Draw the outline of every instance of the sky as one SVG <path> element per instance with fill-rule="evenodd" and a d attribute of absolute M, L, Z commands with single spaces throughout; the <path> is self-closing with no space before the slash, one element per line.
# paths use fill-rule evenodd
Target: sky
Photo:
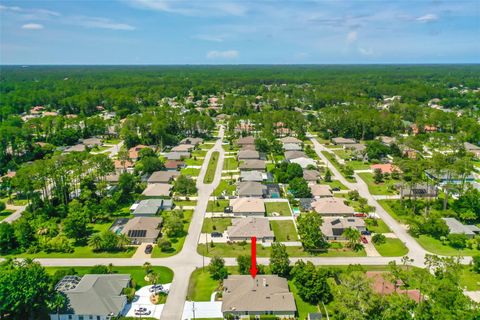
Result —
<path fill-rule="evenodd" d="M 0 0 L 0 64 L 217 64 L 361 64 L 384 63 L 480 63 L 480 1 L 447 0 L 443 1 L 411 0 L 389 1 L 294 0 L 286 1 L 262 0 L 114 0 L 10 1 Z"/>

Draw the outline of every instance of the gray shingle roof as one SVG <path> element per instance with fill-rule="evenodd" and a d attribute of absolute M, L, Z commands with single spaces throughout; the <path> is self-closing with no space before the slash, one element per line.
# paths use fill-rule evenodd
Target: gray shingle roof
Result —
<path fill-rule="evenodd" d="M 266 186 L 258 182 L 246 181 L 248 182 L 242 182 L 238 183 L 237 189 L 237 193 L 239 197 L 255 196 L 260 197 L 266 194 L 267 188 Z"/>
<path fill-rule="evenodd" d="M 251 237 L 255 236 L 257 239 L 261 240 L 265 238 L 269 238 L 273 239 L 274 235 L 273 231 L 270 229 L 270 225 L 268 219 L 266 218 L 247 217 L 245 218 L 232 219 L 232 225 L 227 228 L 226 232 L 229 238 L 240 238 Z"/>

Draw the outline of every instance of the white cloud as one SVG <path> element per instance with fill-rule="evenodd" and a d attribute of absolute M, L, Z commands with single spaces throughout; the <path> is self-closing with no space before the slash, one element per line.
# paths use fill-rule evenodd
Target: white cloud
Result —
<path fill-rule="evenodd" d="M 209 1 L 205 0 L 193 1 L 167 0 L 127 0 L 133 6 L 139 8 L 151 10 L 175 13 L 188 16 L 212 16 L 225 15 L 242 16 L 247 12 L 247 8 L 238 3 L 230 1 Z"/>
<path fill-rule="evenodd" d="M 24 29 L 29 30 L 39 30 L 44 28 L 45 27 L 41 24 L 33 23 L 27 23 L 29 24 L 25 24 L 20 28 Z"/>
<path fill-rule="evenodd" d="M 357 40 L 358 36 L 358 35 L 357 31 L 352 31 L 347 34 L 347 38 L 346 39 L 348 44 L 355 42 Z"/>
<path fill-rule="evenodd" d="M 217 58 L 224 59 L 233 59 L 238 57 L 239 56 L 239 52 L 236 50 L 232 50 L 220 51 L 212 50 L 214 51 L 209 51 L 206 56 L 209 59 L 219 59 Z"/>
<path fill-rule="evenodd" d="M 0 11 L 8 13 L 14 14 L 23 18 L 28 19 L 35 19 L 39 20 L 48 19 L 48 18 L 61 16 L 61 14 L 55 11 L 45 9 L 29 8 L 24 8 L 16 6 L 8 6 L 0 5 Z"/>
<path fill-rule="evenodd" d="M 213 42 L 223 42 L 224 40 L 222 36 L 218 36 L 205 34 L 201 34 L 199 35 L 193 36 L 193 38 L 200 40 L 208 41 Z"/>
<path fill-rule="evenodd" d="M 373 49 L 369 48 L 359 48 L 359 51 L 362 55 L 367 56 L 372 56 L 374 53 Z"/>
<path fill-rule="evenodd" d="M 73 17 L 69 22 L 76 25 L 88 28 L 95 28 L 115 30 L 126 30 L 128 31 L 137 29 L 135 27 L 128 24 L 115 22 L 111 20 L 106 18 L 96 17 L 84 17 L 80 16 L 78 17 Z"/>
<path fill-rule="evenodd" d="M 431 22 L 438 20 L 440 18 L 435 14 L 426 14 L 417 18 L 416 19 L 417 21 L 422 22 L 428 23 Z"/>

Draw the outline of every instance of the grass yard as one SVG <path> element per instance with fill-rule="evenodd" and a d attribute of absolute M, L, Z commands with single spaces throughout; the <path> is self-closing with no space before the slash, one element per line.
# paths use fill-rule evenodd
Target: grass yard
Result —
<path fill-rule="evenodd" d="M 207 143 L 209 144 L 203 143 L 205 144 L 201 144 L 199 147 L 199 149 L 204 150 L 209 150 L 214 147 L 215 144 L 213 143 Z"/>
<path fill-rule="evenodd" d="M 194 177 L 198 177 L 199 173 L 200 173 L 200 169 L 194 168 L 185 168 L 180 171 L 182 175 L 184 175 Z"/>
<path fill-rule="evenodd" d="M 273 213 L 275 212 L 280 214 L 280 216 L 291 216 L 291 212 L 289 206 L 287 202 L 265 202 L 266 212 L 268 216 L 273 216 L 272 212 Z"/>
<path fill-rule="evenodd" d="M 379 253 L 383 256 L 390 257 L 394 257 L 403 256 L 407 254 L 408 250 L 400 239 L 394 238 L 386 238 L 386 243 L 384 244 L 374 244 L 375 247 Z"/>
<path fill-rule="evenodd" d="M 368 186 L 369 192 L 373 195 L 392 195 L 396 193 L 393 189 L 394 183 L 395 185 L 395 180 L 391 179 L 378 184 L 377 185 L 374 181 L 374 175 L 375 174 L 362 172 L 363 173 L 358 173 L 358 174 L 365 182 Z"/>
<path fill-rule="evenodd" d="M 201 166 L 203 163 L 204 159 L 193 158 L 189 158 L 184 161 L 187 166 Z"/>
<path fill-rule="evenodd" d="M 235 158 L 225 157 L 224 160 L 223 166 L 223 170 L 237 170 L 238 168 L 239 163 L 238 162 Z"/>
<path fill-rule="evenodd" d="M 136 289 L 137 289 L 150 284 L 144 279 L 145 275 L 145 271 L 142 266 L 127 267 L 113 266 L 112 269 L 113 273 L 122 274 L 130 274 L 132 278 L 136 284 Z M 174 272 L 169 268 L 161 266 L 152 266 L 152 270 L 160 276 L 159 282 L 163 284 L 172 283 Z M 55 274 L 56 271 L 65 270 L 69 270 L 72 268 L 76 271 L 78 275 L 84 275 L 90 273 L 91 267 L 46 267 L 46 271 L 51 275 Z"/>
<path fill-rule="evenodd" d="M 228 206 L 229 206 L 229 200 L 218 200 L 212 201 L 212 200 L 208 202 L 207 207 L 207 212 L 224 212 L 224 208 Z"/>
<path fill-rule="evenodd" d="M 202 229 L 202 233 L 210 233 L 215 231 L 223 233 L 227 228 L 229 226 L 233 223 L 231 218 L 205 218 L 203 224 Z"/>
<path fill-rule="evenodd" d="M 207 268 L 198 268 L 191 274 L 189 284 L 187 295 L 187 300 L 198 301 L 210 301 L 211 295 L 214 291 L 217 291 L 220 287 L 220 282 L 216 280 L 211 279 L 210 274 Z M 227 267 L 228 273 L 231 274 L 238 274 L 237 267 Z"/>
<path fill-rule="evenodd" d="M 355 178 L 353 177 L 346 177 L 344 174 L 341 166 L 337 161 L 334 155 L 329 152 L 325 151 L 321 151 L 321 152 L 329 161 L 342 175 L 347 181 L 352 182 L 356 182 Z"/>
<path fill-rule="evenodd" d="M 336 155 L 342 159 L 346 160 L 351 158 L 351 152 L 343 149 L 339 149 L 337 150 L 333 150 L 333 151 Z"/>
<path fill-rule="evenodd" d="M 115 139 L 114 138 L 110 139 L 104 140 L 104 144 L 108 144 L 112 145 L 120 143 L 123 140 L 119 139 Z"/>
<path fill-rule="evenodd" d="M 191 201 L 182 200 L 180 201 L 174 201 L 174 203 L 176 207 L 189 206 L 196 206 L 197 202 L 198 201 L 189 200 Z"/>
<path fill-rule="evenodd" d="M 16 211 L 7 209 L 1 212 L 0 213 L 0 221 L 1 221 Z"/>
<path fill-rule="evenodd" d="M 298 235 L 295 228 L 293 221 L 289 220 L 272 220 L 271 219 L 270 224 L 275 236 L 275 240 L 280 242 L 293 241 L 298 241 Z"/>
<path fill-rule="evenodd" d="M 348 165 L 354 170 L 366 170 L 370 169 L 371 164 L 356 160 L 351 160 L 353 161 L 348 161 L 347 164 Z"/>
<path fill-rule="evenodd" d="M 379 218 L 377 219 L 368 218 L 364 220 L 369 230 L 374 233 L 387 233 L 392 232 L 382 219 Z"/>
<path fill-rule="evenodd" d="M 465 288 L 469 291 L 476 291 L 480 290 L 480 274 L 473 271 L 472 271 L 470 266 L 464 265 L 466 266 L 462 266 L 462 271 L 460 275 L 460 287 Z"/>
<path fill-rule="evenodd" d="M 312 313 L 319 312 L 319 308 L 316 306 L 304 301 L 303 300 L 298 294 L 298 290 L 291 279 L 288 282 L 290 290 L 292 293 L 294 297 L 296 306 L 297 306 L 298 315 L 298 319 L 306 319 L 308 315 L 308 313 Z"/>
<path fill-rule="evenodd" d="M 184 232 L 183 236 L 176 238 L 170 238 L 164 234 L 162 238 L 169 240 L 172 244 L 172 250 L 168 252 L 163 252 L 155 245 L 152 254 L 152 258 L 166 257 L 174 255 L 181 251 L 183 247 L 186 237 L 188 233 L 189 226 L 192 218 L 193 212 L 192 210 L 184 210 L 184 220 L 183 218 L 184 225 Z"/>
<path fill-rule="evenodd" d="M 392 201 L 397 201 L 395 200 L 378 200 L 378 203 L 396 220 L 403 224 L 407 224 L 408 222 L 408 218 L 397 214 L 393 208 L 391 206 Z"/>
<path fill-rule="evenodd" d="M 452 256 L 471 256 L 480 254 L 480 250 L 469 249 L 467 248 L 460 250 L 452 247 L 448 245 L 444 245 L 441 241 L 429 236 L 425 235 L 421 235 L 417 238 L 415 238 L 420 245 L 426 250 L 432 253 L 441 255 Z"/>
<path fill-rule="evenodd" d="M 203 150 L 197 149 L 193 151 L 192 151 L 191 155 L 192 159 L 194 157 L 201 158 L 205 157 L 208 151 L 207 150 Z"/>
<path fill-rule="evenodd" d="M 36 253 L 29 254 L 27 253 L 23 253 L 16 255 L 11 255 L 12 257 L 23 258 L 33 258 L 31 259 L 40 258 L 97 258 L 128 258 L 132 257 L 136 250 L 136 247 L 127 247 L 124 251 L 114 252 L 94 252 L 92 248 L 88 246 L 76 246 L 73 253 L 66 253 L 54 252 L 48 253 L 43 251 Z"/>
<path fill-rule="evenodd" d="M 197 248 L 197 252 L 202 255 L 205 255 L 211 257 L 215 256 L 228 257 L 236 257 L 240 255 L 249 255 L 251 252 L 251 243 L 234 243 L 230 244 L 224 243 L 216 243 L 212 248 L 210 243 L 208 246 L 208 252 L 207 254 L 205 244 L 199 244 Z M 302 247 L 286 247 L 288 253 L 290 257 L 307 257 L 311 256 L 326 257 L 353 257 L 366 256 L 365 250 L 358 251 L 356 252 L 346 248 L 336 249 L 330 249 L 326 252 L 318 253 L 312 253 L 304 251 Z M 260 244 L 257 244 L 257 257 L 270 257 L 270 247 L 264 247 Z"/>
<path fill-rule="evenodd" d="M 349 189 L 338 180 L 332 180 L 331 182 L 327 182 L 323 180 L 322 179 L 322 184 L 326 184 L 330 186 L 332 189 L 335 188 L 339 188 L 341 190 L 347 190 Z"/>
<path fill-rule="evenodd" d="M 266 171 L 269 172 L 273 171 L 275 168 L 275 164 L 273 163 L 267 163 L 266 166 Z"/>
<path fill-rule="evenodd" d="M 234 152 L 239 151 L 239 148 L 237 146 L 228 144 L 223 144 L 222 147 L 226 152 Z"/>
<path fill-rule="evenodd" d="M 215 173 L 218 161 L 219 156 L 219 152 L 218 151 L 214 151 L 216 152 L 213 152 L 210 158 L 206 173 L 205 174 L 204 180 L 203 182 L 207 184 L 208 184 L 212 183 L 215 177 Z"/>
<path fill-rule="evenodd" d="M 213 195 L 214 196 L 229 195 L 233 195 L 233 194 L 236 190 L 236 185 L 233 180 L 226 179 L 222 179 L 216 189 L 214 190 Z"/>

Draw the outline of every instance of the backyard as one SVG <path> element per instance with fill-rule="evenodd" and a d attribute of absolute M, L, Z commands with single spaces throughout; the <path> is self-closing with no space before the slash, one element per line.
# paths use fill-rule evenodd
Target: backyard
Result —
<path fill-rule="evenodd" d="M 284 216 L 291 216 L 290 206 L 289 208 L 288 202 L 265 202 L 266 212 L 268 216 L 279 216 L 277 215 Z M 273 213 L 279 213 L 277 214 L 273 215 L 275 214 Z"/>
<path fill-rule="evenodd" d="M 294 241 L 298 241 L 298 235 L 294 225 L 293 221 L 289 220 L 270 220 L 270 224 L 275 236 L 275 240 L 279 242 Z"/>

